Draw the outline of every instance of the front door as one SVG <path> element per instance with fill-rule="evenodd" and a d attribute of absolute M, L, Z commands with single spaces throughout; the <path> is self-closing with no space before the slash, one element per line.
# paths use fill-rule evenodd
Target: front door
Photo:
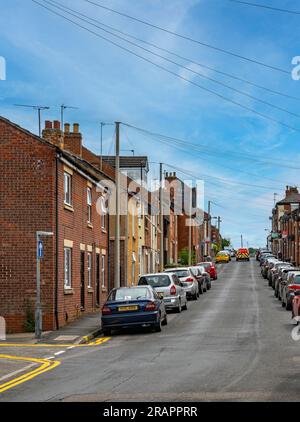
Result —
<path fill-rule="evenodd" d="M 85 306 L 85 253 L 83 252 L 81 252 L 81 268 L 80 272 L 81 276 L 80 275 L 81 283 L 81 310 L 84 310 Z"/>

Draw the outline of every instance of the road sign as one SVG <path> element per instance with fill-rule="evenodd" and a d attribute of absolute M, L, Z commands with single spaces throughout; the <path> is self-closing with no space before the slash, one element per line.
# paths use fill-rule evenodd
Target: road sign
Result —
<path fill-rule="evenodd" d="M 38 244 L 38 258 L 41 259 L 43 258 L 44 254 L 43 242 L 41 241 L 39 241 Z"/>

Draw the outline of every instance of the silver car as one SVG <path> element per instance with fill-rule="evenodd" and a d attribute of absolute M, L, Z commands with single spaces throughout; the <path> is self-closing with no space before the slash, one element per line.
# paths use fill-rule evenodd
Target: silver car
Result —
<path fill-rule="evenodd" d="M 177 268 L 174 268 L 165 270 L 164 272 L 167 273 L 172 273 L 176 275 L 179 279 L 182 284 L 182 286 L 186 292 L 187 297 L 193 299 L 193 300 L 197 300 L 199 296 L 199 287 L 198 282 L 193 272 L 192 267 L 181 267 Z"/>
<path fill-rule="evenodd" d="M 171 273 L 155 273 L 153 274 L 145 274 L 140 276 L 139 280 L 138 285 L 149 285 L 157 291 L 158 296 L 162 298 L 164 302 L 166 310 L 174 310 L 179 313 L 183 310 L 187 310 L 187 299 L 186 292 L 181 283 L 179 279 L 175 274 Z"/>

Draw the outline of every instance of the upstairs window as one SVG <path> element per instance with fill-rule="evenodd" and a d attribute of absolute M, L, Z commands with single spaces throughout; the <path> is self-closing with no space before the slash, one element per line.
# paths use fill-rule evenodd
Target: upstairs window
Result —
<path fill-rule="evenodd" d="M 92 190 L 89 186 L 87 189 L 87 219 L 88 223 L 92 224 Z"/>
<path fill-rule="evenodd" d="M 72 206 L 72 176 L 68 173 L 65 172 L 64 175 L 64 203 L 67 205 Z"/>

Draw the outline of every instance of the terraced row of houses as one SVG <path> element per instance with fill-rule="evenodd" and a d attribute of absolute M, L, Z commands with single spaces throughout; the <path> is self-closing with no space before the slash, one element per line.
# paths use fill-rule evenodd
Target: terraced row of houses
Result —
<path fill-rule="evenodd" d="M 147 157 L 120 157 L 121 186 L 120 199 L 121 205 L 120 228 L 120 262 L 115 261 L 115 233 L 116 219 L 112 202 L 116 177 L 116 156 L 100 156 L 85 147 L 78 123 L 72 126 L 66 123 L 62 129 L 59 121 L 46 121 L 41 138 L 6 119 L 0 118 L 0 315 L 5 318 L 8 332 L 21 332 L 32 329 L 36 295 L 36 268 L 37 254 L 36 231 L 50 232 L 54 235 L 43 238 L 43 257 L 40 261 L 41 271 L 41 298 L 43 314 L 43 330 L 54 330 L 87 313 L 99 312 L 109 292 L 114 286 L 115 265 L 120 265 L 120 286 L 136 285 L 140 274 L 160 271 L 167 265 L 176 265 L 183 261 L 183 251 L 188 250 L 195 261 L 203 261 L 204 255 L 211 255 L 212 233 L 216 242 L 221 240 L 220 233 L 211 224 L 211 217 L 198 206 L 196 189 L 188 186 L 173 173 L 165 173 L 163 189 L 150 189 L 148 180 L 149 164 Z M 178 213 L 178 203 L 183 205 L 187 197 L 193 213 L 186 212 L 184 205 Z"/>

